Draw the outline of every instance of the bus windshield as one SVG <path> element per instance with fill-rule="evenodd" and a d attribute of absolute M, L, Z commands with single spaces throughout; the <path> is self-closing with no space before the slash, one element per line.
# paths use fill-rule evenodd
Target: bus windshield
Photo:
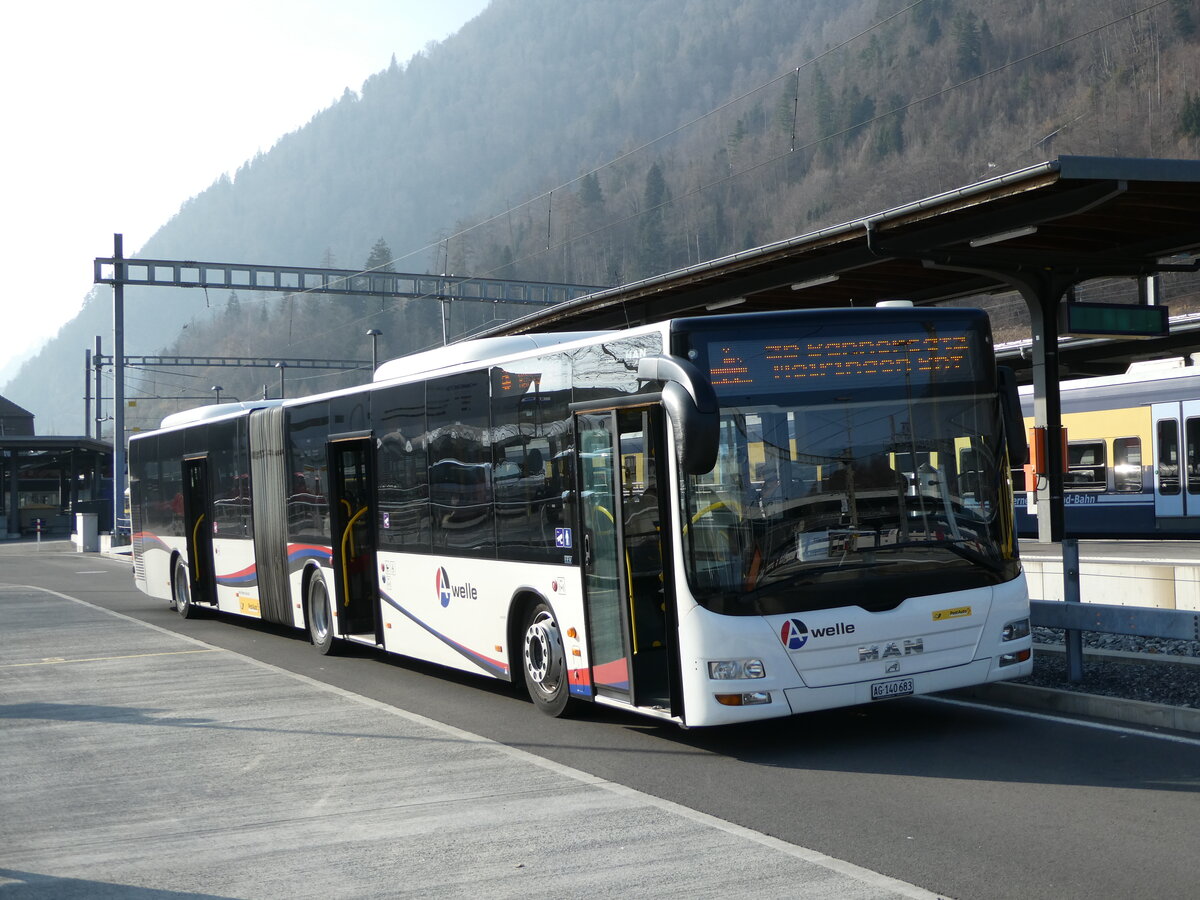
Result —
<path fill-rule="evenodd" d="M 763 340 L 719 341 L 693 356 L 708 365 L 721 406 L 719 457 L 712 473 L 687 477 L 684 493 L 684 550 L 689 583 L 698 602 L 714 611 L 729 614 L 774 614 L 855 605 L 874 611 L 892 609 L 908 597 L 998 584 L 1019 575 L 1012 530 L 1011 495 L 990 351 L 967 329 L 941 329 L 936 352 L 921 334 L 866 338 L 826 329 L 801 341 L 770 340 L 765 354 L 783 376 L 765 380 L 765 364 L 750 358 Z M 937 355 L 953 346 L 956 359 L 939 369 Z M 911 358 L 896 362 L 896 347 L 907 347 Z"/>

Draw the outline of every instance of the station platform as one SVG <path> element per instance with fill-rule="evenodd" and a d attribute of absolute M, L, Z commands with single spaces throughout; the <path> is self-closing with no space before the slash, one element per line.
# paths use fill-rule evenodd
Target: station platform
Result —
<path fill-rule="evenodd" d="M 1089 539 L 1081 537 L 1078 541 L 1082 561 L 1133 562 L 1162 565 L 1187 564 L 1192 563 L 1200 565 L 1200 540 Z M 1061 559 L 1061 545 L 1041 542 L 1029 539 L 1021 539 L 1019 543 L 1022 559 Z"/>
<path fill-rule="evenodd" d="M 0 895 L 13 898 L 334 897 L 405 896 L 537 897 L 734 896 L 752 886 L 756 897 L 863 898 L 933 898 L 928 891 L 413 714 L 48 590 L 4 583 L 0 572 L 0 782 L 6 785 L 0 813 Z"/>
<path fill-rule="evenodd" d="M 1200 541 L 1112 540 L 1080 539 L 1078 543 L 1080 560 L 1080 595 L 1084 602 L 1193 611 L 1200 611 Z M 1032 600 L 1063 600 L 1062 545 L 1020 540 L 1020 553 Z"/>

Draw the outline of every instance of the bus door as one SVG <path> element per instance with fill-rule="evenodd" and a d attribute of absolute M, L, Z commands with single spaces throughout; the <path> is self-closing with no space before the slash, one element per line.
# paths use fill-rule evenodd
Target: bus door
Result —
<path fill-rule="evenodd" d="M 1153 463 L 1155 503 L 1155 514 L 1157 518 L 1200 516 L 1200 401 L 1152 403 L 1153 435 Z"/>
<path fill-rule="evenodd" d="M 374 447 L 372 437 L 357 436 L 332 439 L 327 445 L 330 495 L 332 550 L 337 610 L 337 634 L 342 635 L 373 635 L 377 644 L 382 642 L 379 620 L 374 528 L 375 484 L 373 467 Z"/>
<path fill-rule="evenodd" d="M 212 604 L 217 603 L 213 547 L 213 528 L 208 473 L 208 459 L 206 455 L 183 459 L 183 525 L 187 544 L 192 601 L 197 603 Z"/>
<path fill-rule="evenodd" d="M 594 686 L 598 694 L 628 701 L 637 706 L 659 708 L 681 716 L 674 608 L 665 535 L 667 498 L 659 490 L 665 469 L 662 409 L 658 405 L 577 413 L 575 422 L 580 473 L 579 532 L 582 536 L 584 587 Z"/>

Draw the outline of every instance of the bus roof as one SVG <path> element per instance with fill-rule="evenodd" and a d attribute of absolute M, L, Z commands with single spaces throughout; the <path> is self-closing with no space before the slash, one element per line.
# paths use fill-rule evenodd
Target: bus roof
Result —
<path fill-rule="evenodd" d="M 531 334 L 485 338 L 463 341 L 383 362 L 376 370 L 373 378 L 375 382 L 387 381 L 419 373 L 429 373 L 467 363 L 514 355 L 527 351 L 550 347 L 564 343 L 592 338 L 613 333 L 606 331 L 583 331 Z"/>
<path fill-rule="evenodd" d="M 171 414 L 163 418 L 159 427 L 163 429 L 180 426 L 222 417 L 240 412 L 247 412 L 257 409 L 272 407 L 282 405 L 284 401 L 276 399 L 268 400 L 244 401 L 209 405 L 186 410 Z"/>

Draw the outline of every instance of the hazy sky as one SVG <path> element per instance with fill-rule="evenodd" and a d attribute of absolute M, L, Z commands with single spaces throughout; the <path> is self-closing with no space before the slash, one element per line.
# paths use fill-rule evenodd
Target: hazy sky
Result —
<path fill-rule="evenodd" d="M 93 282 L 93 259 L 112 255 L 114 233 L 124 234 L 124 253 L 131 257 L 182 204 L 335 101 L 347 87 L 357 92 L 368 76 L 387 67 L 393 54 L 401 64 L 432 41 L 442 40 L 488 5 L 486 0 L 62 0 L 5 0 L 0 6 L 0 122 L 5 138 L 0 155 L 0 257 L 7 285 L 0 299 L 0 389 L 15 372 L 14 361 L 32 354 L 78 311 Z M 304 264 L 304 260 L 267 261 Z"/>

